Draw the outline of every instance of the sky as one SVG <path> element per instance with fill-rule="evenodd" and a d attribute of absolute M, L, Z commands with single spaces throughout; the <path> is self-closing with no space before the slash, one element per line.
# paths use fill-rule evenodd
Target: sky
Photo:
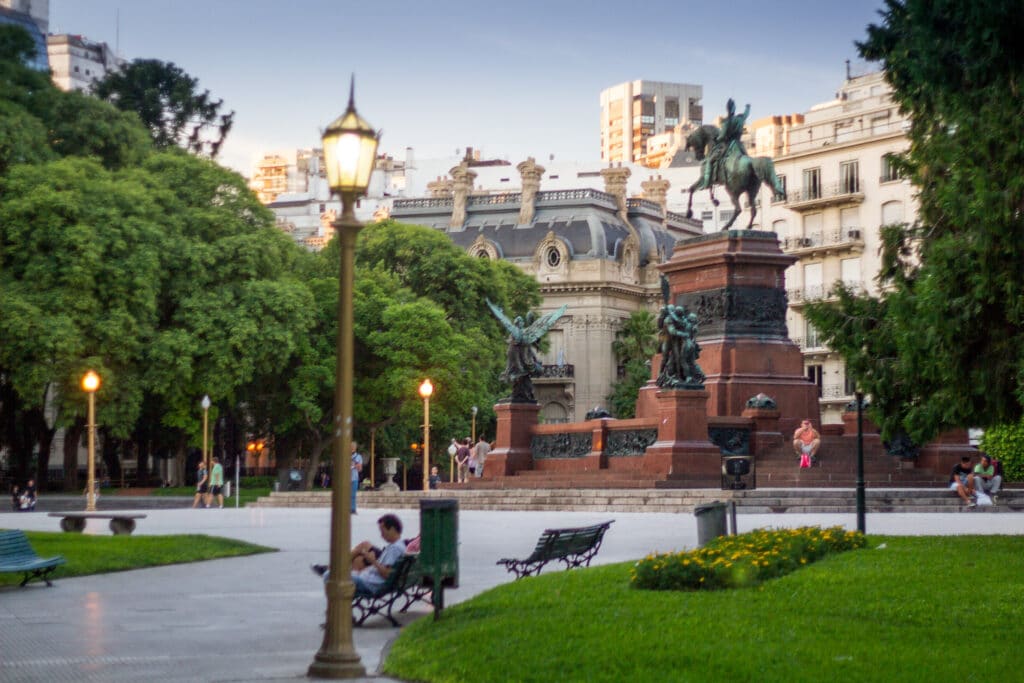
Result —
<path fill-rule="evenodd" d="M 733 0 L 726 2 L 527 0 L 499 3 L 487 0 L 363 0 L 50 0 L 50 32 L 76 34 L 112 45 L 125 59 L 152 58 L 177 64 L 237 114 L 219 161 L 247 175 L 262 154 L 319 146 L 320 131 L 346 108 L 350 75 L 355 74 L 357 111 L 383 133 L 379 151 L 401 158 L 411 146 L 417 158 L 448 157 L 471 145 L 486 158 L 503 158 L 515 164 L 526 158 L 590 161 L 600 159 L 599 96 L 604 88 L 636 79 L 702 84 L 705 123 L 724 113 L 727 97 L 751 106 L 751 121 L 769 115 L 805 112 L 814 104 L 830 100 L 845 78 L 847 59 L 857 74 L 878 68 L 861 60 L 853 42 L 865 39 L 868 23 L 879 23 L 883 0 Z"/>

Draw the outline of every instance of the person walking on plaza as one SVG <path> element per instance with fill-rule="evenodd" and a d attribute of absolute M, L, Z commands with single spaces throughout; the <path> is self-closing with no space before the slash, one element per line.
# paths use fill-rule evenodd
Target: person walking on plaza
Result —
<path fill-rule="evenodd" d="M 192 507 L 195 508 L 201 504 L 206 507 L 205 499 L 208 488 L 208 480 L 207 471 L 205 466 L 205 462 L 201 459 L 198 464 L 197 471 L 197 480 L 196 491 Z"/>
<path fill-rule="evenodd" d="M 491 449 L 490 443 L 484 439 L 483 435 L 480 435 L 477 443 L 474 447 L 474 453 L 476 457 L 476 475 L 478 478 L 482 476 L 484 470 L 486 459 Z"/>
<path fill-rule="evenodd" d="M 793 447 L 795 452 L 800 458 L 800 467 L 809 467 L 817 463 L 817 455 L 820 445 L 820 434 L 814 429 L 810 420 L 805 418 L 801 424 L 795 431 L 793 437 Z"/>
<path fill-rule="evenodd" d="M 997 501 L 997 496 L 1001 488 L 1002 478 L 996 471 L 994 464 L 991 458 L 988 454 L 982 454 L 980 462 L 974 466 L 973 473 L 974 477 L 973 481 L 976 494 L 980 496 L 982 494 L 988 494 L 991 498 L 994 505 Z"/>
<path fill-rule="evenodd" d="M 363 457 L 358 453 L 356 441 L 352 441 L 351 446 L 351 514 L 357 514 L 357 495 L 363 463 Z"/>
<path fill-rule="evenodd" d="M 456 459 L 459 483 L 466 483 L 468 476 L 467 472 L 471 472 L 471 452 L 467 445 L 465 443 L 457 445 L 456 455 Z"/>
<path fill-rule="evenodd" d="M 223 496 L 224 476 L 223 467 L 217 457 L 213 457 L 210 477 L 210 490 L 207 494 L 206 507 L 212 507 L 214 495 L 218 502 L 218 508 L 223 508 Z"/>

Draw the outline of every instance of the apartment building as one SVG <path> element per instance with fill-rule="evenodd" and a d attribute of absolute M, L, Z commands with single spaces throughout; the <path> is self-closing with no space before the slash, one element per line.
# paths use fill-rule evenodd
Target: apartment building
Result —
<path fill-rule="evenodd" d="M 676 132 L 681 125 L 701 125 L 703 117 L 702 99 L 704 90 L 701 85 L 638 80 L 610 87 L 600 93 L 601 117 L 601 161 L 607 163 L 633 163 L 652 168 L 658 168 L 664 153 L 664 144 L 660 144 L 654 159 L 649 160 L 648 140 L 653 136 Z"/>
<path fill-rule="evenodd" d="M 785 272 L 789 305 L 787 320 L 790 335 L 803 350 L 806 374 L 820 389 L 822 422 L 839 423 L 844 406 L 853 398 L 854 388 L 841 358 L 824 345 L 817 330 L 803 316 L 807 303 L 828 298 L 836 281 L 863 292 L 876 293 L 879 268 L 880 226 L 913 221 L 917 210 L 913 187 L 896 173 L 891 162 L 892 155 L 903 153 L 910 145 L 905 133 L 908 123 L 900 113 L 880 72 L 846 79 L 834 100 L 817 105 L 803 115 L 777 116 L 753 122 L 748 131 L 747 148 L 752 155 L 773 156 L 777 173 L 786 188 L 785 202 L 762 190 L 758 224 L 777 233 L 784 251 L 800 259 Z"/>

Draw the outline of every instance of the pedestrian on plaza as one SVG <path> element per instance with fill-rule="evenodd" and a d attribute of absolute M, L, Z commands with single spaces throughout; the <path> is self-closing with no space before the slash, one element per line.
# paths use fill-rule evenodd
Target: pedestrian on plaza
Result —
<path fill-rule="evenodd" d="M 431 489 L 437 489 L 440 482 L 439 470 L 437 466 L 432 466 L 428 480 L 430 490 Z"/>
<path fill-rule="evenodd" d="M 201 459 L 198 464 L 197 469 L 197 480 L 196 491 L 192 507 L 195 508 L 201 504 L 206 507 L 205 499 L 208 488 L 208 475 L 205 465 L 205 461 Z"/>
<path fill-rule="evenodd" d="M 12 510 L 15 511 L 20 511 L 20 498 L 21 500 L 20 487 L 16 484 L 12 484 L 11 490 Z"/>
<path fill-rule="evenodd" d="M 459 483 L 466 483 L 468 476 L 471 456 L 470 449 L 464 444 L 458 444 L 456 452 L 456 460 L 458 471 L 458 479 Z"/>
<path fill-rule="evenodd" d="M 223 496 L 224 476 L 223 467 L 217 457 L 214 457 L 210 477 L 210 490 L 206 498 L 206 507 L 212 507 L 214 495 L 218 502 L 218 508 L 223 508 Z"/>
<path fill-rule="evenodd" d="M 352 441 L 351 446 L 351 493 L 350 510 L 352 514 L 357 514 L 357 495 L 363 463 L 363 457 L 357 452 L 357 442 Z"/>
<path fill-rule="evenodd" d="M 477 477 L 476 472 L 478 464 L 475 451 L 472 447 L 472 443 L 470 437 L 466 437 L 461 441 L 460 450 L 468 454 L 468 471 L 470 477 Z"/>
<path fill-rule="evenodd" d="M 476 475 L 478 478 L 482 476 L 484 470 L 486 459 L 491 449 L 490 443 L 486 441 L 482 434 L 474 448 L 474 453 L 476 457 L 477 464 Z"/>

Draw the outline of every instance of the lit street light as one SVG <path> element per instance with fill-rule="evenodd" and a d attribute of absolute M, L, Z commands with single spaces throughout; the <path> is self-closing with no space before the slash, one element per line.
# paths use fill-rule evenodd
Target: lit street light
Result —
<path fill-rule="evenodd" d="M 478 406 L 472 406 L 471 411 L 472 416 L 471 439 L 471 447 L 475 446 L 476 440 L 476 417 L 478 413 Z"/>
<path fill-rule="evenodd" d="M 96 429 L 94 400 L 95 392 L 99 389 L 101 382 L 99 375 L 94 370 L 88 370 L 81 380 L 81 388 L 88 393 L 88 416 L 87 420 L 88 442 L 86 511 L 95 511 L 95 433 Z"/>
<path fill-rule="evenodd" d="M 355 200 L 366 192 L 374 165 L 379 136 L 354 110 L 354 78 L 346 112 L 328 126 L 322 137 L 325 166 L 331 191 L 340 195 L 343 213 L 333 224 L 339 244 L 340 258 L 336 379 L 334 412 L 335 430 L 331 508 L 330 573 L 325 585 L 327 608 L 323 642 L 308 670 L 308 676 L 322 678 L 360 678 L 367 675 L 353 644 L 352 621 L 352 600 L 355 589 L 350 576 L 351 534 L 351 483 L 348 477 L 352 438 L 354 355 L 353 325 L 354 255 L 357 236 L 362 227 L 354 212 Z"/>
<path fill-rule="evenodd" d="M 429 401 L 433 391 L 433 386 L 429 379 L 425 379 L 419 388 L 419 393 L 424 401 L 424 435 L 423 458 L 423 491 L 429 491 L 429 473 L 430 467 L 429 444 L 430 427 L 429 412 Z"/>
<path fill-rule="evenodd" d="M 211 405 L 211 401 L 208 395 L 205 395 L 201 401 L 201 406 L 203 410 L 202 460 L 208 476 L 211 471 L 211 465 L 208 454 L 208 412 Z"/>

